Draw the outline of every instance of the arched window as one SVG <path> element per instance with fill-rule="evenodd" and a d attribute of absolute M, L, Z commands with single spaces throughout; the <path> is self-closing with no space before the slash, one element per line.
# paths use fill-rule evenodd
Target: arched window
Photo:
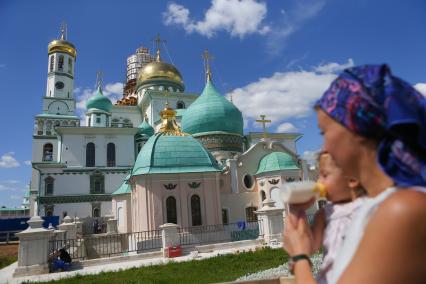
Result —
<path fill-rule="evenodd" d="M 107 166 L 110 167 L 115 167 L 116 163 L 115 145 L 114 143 L 108 143 L 107 146 Z"/>
<path fill-rule="evenodd" d="M 257 207 L 250 206 L 252 207 L 248 207 L 245 209 L 246 213 L 246 221 L 248 222 L 252 222 L 257 221 L 257 215 L 254 213 L 257 209 Z"/>
<path fill-rule="evenodd" d="M 59 56 L 58 67 L 58 71 L 63 71 L 64 60 L 64 56 L 62 55 Z"/>
<path fill-rule="evenodd" d="M 170 223 L 177 224 L 177 216 L 176 199 L 172 196 L 171 196 L 166 199 L 166 215 L 167 223 Z"/>
<path fill-rule="evenodd" d="M 53 178 L 49 176 L 50 177 L 45 178 L 45 196 L 53 195 L 54 189 L 54 180 Z"/>
<path fill-rule="evenodd" d="M 49 72 L 52 72 L 54 67 L 54 55 L 51 55 L 50 58 L 50 63 Z"/>
<path fill-rule="evenodd" d="M 48 143 L 43 146 L 43 154 L 42 161 L 52 161 L 53 159 L 53 145 L 50 143 Z"/>
<path fill-rule="evenodd" d="M 191 210 L 192 222 L 192 226 L 197 226 L 202 225 L 201 210 L 201 206 L 200 197 L 197 195 L 192 195 L 191 200 Z"/>
<path fill-rule="evenodd" d="M 266 195 L 264 191 L 263 190 L 259 191 L 261 192 L 261 201 L 264 201 L 266 199 Z"/>
<path fill-rule="evenodd" d="M 94 167 L 95 165 L 95 147 L 94 143 L 90 142 L 86 145 L 86 167 Z"/>
<path fill-rule="evenodd" d="M 185 109 L 185 103 L 182 101 L 178 101 L 176 105 L 176 108 L 179 109 Z"/>
<path fill-rule="evenodd" d="M 105 180 L 104 175 L 100 172 L 94 172 L 90 177 L 90 193 L 93 194 L 101 194 L 105 193 Z"/>
<path fill-rule="evenodd" d="M 96 218 L 100 217 L 100 208 L 97 208 L 97 207 L 93 209 L 93 217 Z"/>
<path fill-rule="evenodd" d="M 72 74 L 72 60 L 69 56 L 68 61 L 68 73 L 71 74 Z"/>

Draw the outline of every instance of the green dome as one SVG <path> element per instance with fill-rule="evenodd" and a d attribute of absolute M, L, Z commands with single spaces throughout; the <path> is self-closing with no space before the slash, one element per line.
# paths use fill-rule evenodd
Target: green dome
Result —
<path fill-rule="evenodd" d="M 202 145 L 199 141 L 191 136 L 183 136 L 165 135 L 161 132 L 150 137 L 139 153 L 132 171 L 131 175 L 151 174 L 162 173 L 180 173 L 203 172 L 214 172 L 219 171 L 217 163 L 211 155 Z"/>
<path fill-rule="evenodd" d="M 261 159 L 258 169 L 256 173 L 257 174 L 268 172 L 286 170 L 295 170 L 299 169 L 299 168 L 293 158 L 289 154 L 281 152 L 272 152 Z"/>
<path fill-rule="evenodd" d="M 138 126 L 138 130 L 137 134 L 142 135 L 146 135 L 150 137 L 153 135 L 154 135 L 154 129 L 144 118 L 144 121 Z"/>
<path fill-rule="evenodd" d="M 116 195 L 127 194 L 131 193 L 131 186 L 125 182 L 123 182 L 123 183 L 116 191 L 112 193 L 112 195 Z"/>
<path fill-rule="evenodd" d="M 242 114 L 236 106 L 218 93 L 210 80 L 208 80 L 204 89 L 200 97 L 191 104 L 182 117 L 182 121 L 181 123 L 183 131 L 190 134 L 195 134 L 209 132 L 224 132 L 243 135 L 243 121 Z"/>
<path fill-rule="evenodd" d="M 97 109 L 102 110 L 108 112 L 110 112 L 112 108 L 112 104 L 110 100 L 105 96 L 103 95 L 101 87 L 99 86 L 97 90 L 97 94 L 96 95 L 91 97 L 86 103 L 86 109 L 88 110 L 93 109 Z"/>

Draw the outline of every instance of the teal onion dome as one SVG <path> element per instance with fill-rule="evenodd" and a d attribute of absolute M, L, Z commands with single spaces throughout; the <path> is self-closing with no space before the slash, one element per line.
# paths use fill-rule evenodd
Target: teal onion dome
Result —
<path fill-rule="evenodd" d="M 292 156 L 286 153 L 280 152 L 272 152 L 262 158 L 259 164 L 258 170 L 257 170 L 256 174 L 259 174 L 269 172 L 285 170 L 298 170 L 299 168 L 296 163 L 296 162 Z"/>
<path fill-rule="evenodd" d="M 219 170 L 217 163 L 210 153 L 206 150 L 200 142 L 192 136 L 188 135 L 176 136 L 160 132 L 150 137 L 138 155 L 134 166 L 132 170 L 131 176 L 146 174 L 171 173 L 184 173 L 207 172 L 218 172 Z"/>
<path fill-rule="evenodd" d="M 238 108 L 224 97 L 220 95 L 210 80 L 208 79 L 205 87 L 201 95 L 190 106 L 182 117 L 181 125 L 184 132 L 191 134 L 196 134 L 210 132 L 222 132 L 243 135 L 243 119 L 242 114 Z"/>
<path fill-rule="evenodd" d="M 144 118 L 144 121 L 138 126 L 138 130 L 137 134 L 142 135 L 146 135 L 150 137 L 153 135 L 154 135 L 154 129 Z"/>
<path fill-rule="evenodd" d="M 96 95 L 92 96 L 86 103 L 86 110 L 95 109 L 101 110 L 107 112 L 111 112 L 112 107 L 112 103 L 111 102 L 107 97 L 103 95 L 102 89 L 99 85 Z"/>

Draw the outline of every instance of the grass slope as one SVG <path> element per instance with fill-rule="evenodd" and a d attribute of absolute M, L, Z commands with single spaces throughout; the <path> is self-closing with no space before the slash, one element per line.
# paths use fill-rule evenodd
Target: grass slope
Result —
<path fill-rule="evenodd" d="M 233 255 L 224 255 L 212 258 L 178 263 L 173 262 L 163 265 L 150 266 L 115 272 L 108 272 L 95 275 L 79 276 L 72 278 L 56 281 L 52 281 L 47 283 L 129 283 L 212 283 L 217 282 L 232 281 L 246 274 L 264 270 L 278 266 L 284 263 L 288 257 L 282 249 L 274 249 L 267 248 L 251 252 L 246 252 Z"/>

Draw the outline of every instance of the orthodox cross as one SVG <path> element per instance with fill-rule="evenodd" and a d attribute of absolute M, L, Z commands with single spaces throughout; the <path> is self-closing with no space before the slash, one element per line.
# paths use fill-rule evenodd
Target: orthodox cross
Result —
<path fill-rule="evenodd" d="M 210 54 L 209 54 L 208 50 L 205 50 L 202 55 L 202 56 L 204 60 L 204 64 L 206 69 L 207 81 L 210 81 L 211 79 L 211 75 L 210 60 L 214 59 L 212 58 L 214 57 Z"/>
<path fill-rule="evenodd" d="M 61 34 L 60 39 L 62 40 L 66 40 L 67 36 L 67 26 L 65 22 L 62 22 L 61 25 Z"/>
<path fill-rule="evenodd" d="M 165 43 L 166 41 L 160 38 L 160 36 L 157 32 L 157 36 L 153 39 L 155 40 L 153 40 L 156 45 L 157 53 L 157 61 L 160 61 L 160 51 L 161 43 Z"/>
<path fill-rule="evenodd" d="M 98 71 L 97 74 L 96 84 L 96 88 L 102 87 L 102 75 L 103 77 L 102 71 Z"/>
<path fill-rule="evenodd" d="M 271 120 L 265 120 L 266 115 L 260 115 L 261 119 L 260 120 L 256 120 L 256 122 L 258 122 L 262 124 L 263 130 L 263 138 L 267 138 L 267 132 L 266 123 L 271 123 Z"/>

